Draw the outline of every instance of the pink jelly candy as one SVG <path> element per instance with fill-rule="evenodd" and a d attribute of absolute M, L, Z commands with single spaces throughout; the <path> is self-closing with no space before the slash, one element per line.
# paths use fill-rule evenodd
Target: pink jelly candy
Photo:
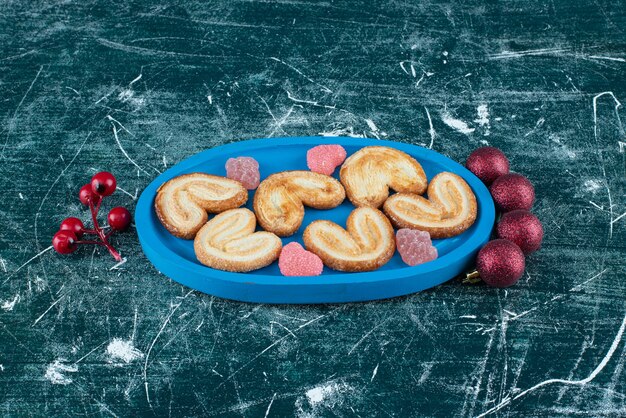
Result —
<path fill-rule="evenodd" d="M 400 254 L 403 261 L 408 265 L 413 266 L 431 261 L 438 257 L 438 253 L 436 247 L 433 246 L 430 236 L 428 232 L 404 228 L 397 231 L 396 236 L 396 242 L 398 251 Z"/>
<path fill-rule="evenodd" d="M 241 182 L 246 189 L 253 190 L 257 188 L 260 182 L 259 164 L 254 158 L 248 157 L 238 157 L 236 158 L 229 158 L 226 163 L 227 177 L 234 180 Z"/>
<path fill-rule="evenodd" d="M 308 150 L 307 155 L 307 165 L 311 171 L 327 175 L 332 175 L 337 166 L 341 165 L 346 158 L 347 154 L 345 149 L 340 145 L 318 145 Z"/>
<path fill-rule="evenodd" d="M 297 242 L 291 242 L 283 247 L 280 254 L 278 263 L 281 273 L 285 276 L 317 276 L 321 274 L 323 269 L 323 264 L 321 259 L 315 254 L 306 250 Z"/>

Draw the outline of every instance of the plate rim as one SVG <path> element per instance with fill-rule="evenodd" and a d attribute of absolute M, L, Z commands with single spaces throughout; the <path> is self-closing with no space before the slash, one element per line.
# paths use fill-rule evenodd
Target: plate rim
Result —
<path fill-rule="evenodd" d="M 362 283 L 379 283 L 383 284 L 399 279 L 436 272 L 445 268 L 456 259 L 460 260 L 475 252 L 489 239 L 495 222 L 495 207 L 487 187 L 472 173 L 459 163 L 448 157 L 431 149 L 404 142 L 364 138 L 325 136 L 259 138 L 232 142 L 205 150 L 184 159 L 152 180 L 142 192 L 135 209 L 135 224 L 138 237 L 146 255 L 152 264 L 159 268 L 148 254 L 147 249 L 158 254 L 164 249 L 168 256 L 159 260 L 159 264 L 165 264 L 192 275 L 202 274 L 205 278 L 227 283 L 280 286 L 288 287 L 297 286 L 350 285 Z M 477 218 L 476 231 L 458 247 L 447 254 L 433 261 L 417 266 L 408 266 L 392 270 L 378 270 L 354 273 L 347 272 L 333 275 L 291 277 L 261 274 L 253 272 L 243 273 L 226 272 L 195 264 L 166 247 L 157 236 L 156 231 L 150 224 L 146 211 L 151 211 L 158 187 L 166 181 L 184 172 L 188 172 L 188 168 L 225 153 L 241 151 L 249 152 L 256 149 L 285 145 L 322 145 L 324 144 L 339 144 L 345 146 L 358 146 L 363 147 L 375 145 L 394 147 L 411 155 L 411 149 L 417 149 L 431 161 L 454 167 L 452 171 L 466 180 L 475 194 L 480 206 L 480 212 Z M 428 287 L 433 287 L 450 279 L 449 276 Z M 173 280 L 180 281 L 168 274 Z"/>

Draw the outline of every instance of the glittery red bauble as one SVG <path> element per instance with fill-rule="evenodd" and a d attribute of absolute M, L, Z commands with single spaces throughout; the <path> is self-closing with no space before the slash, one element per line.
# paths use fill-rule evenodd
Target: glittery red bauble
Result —
<path fill-rule="evenodd" d="M 496 179 L 490 187 L 490 191 L 496 206 L 504 212 L 520 209 L 529 210 L 533 205 L 535 198 L 534 188 L 530 181 L 524 176 L 519 174 L 511 173 L 502 176 Z"/>
<path fill-rule="evenodd" d="M 503 152 L 494 147 L 481 147 L 471 153 L 466 162 L 466 167 L 474 174 L 486 184 L 489 185 L 499 177 L 509 173 L 509 161 Z"/>
<path fill-rule="evenodd" d="M 518 245 L 525 254 L 530 254 L 540 248 L 543 236 L 543 228 L 541 223 L 535 215 L 525 210 L 515 210 L 506 213 L 502 216 L 497 226 L 497 233 L 500 238 L 509 240 Z"/>
<path fill-rule="evenodd" d="M 516 283 L 522 277 L 525 267 L 525 260 L 523 252 L 517 245 L 510 241 L 503 239 L 498 239 L 488 242 L 479 252 L 477 258 L 477 269 L 483 281 L 489 285 L 495 287 L 507 287 Z"/>

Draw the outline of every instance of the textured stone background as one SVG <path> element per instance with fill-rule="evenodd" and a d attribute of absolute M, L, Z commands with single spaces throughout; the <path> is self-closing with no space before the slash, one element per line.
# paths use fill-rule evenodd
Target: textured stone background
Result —
<path fill-rule="evenodd" d="M 190 1 L 156 3 L 133 1 L 101 3 L 88 1 L 5 1 L 0 4 L 0 400 L 1 415 L 61 415 L 288 416 L 508 416 L 626 416 L 624 321 L 626 317 L 626 151 L 622 102 L 626 101 L 626 2 L 557 1 L 542 5 L 527 1 L 324 2 Z M 238 304 L 190 291 L 159 274 L 146 259 L 133 232 L 115 238 L 128 261 L 118 268 L 106 253 L 86 249 L 66 258 L 49 251 L 50 238 L 65 215 L 88 216 L 76 198 L 78 188 L 96 171 L 109 170 L 117 174 L 121 190 L 109 202 L 133 207 L 137 194 L 160 172 L 195 153 L 222 143 L 257 137 L 311 135 L 320 133 L 387 138 L 426 145 L 459 161 L 483 143 L 501 147 L 510 157 L 514 170 L 525 174 L 536 184 L 538 199 L 534 209 L 546 227 L 544 249 L 529 258 L 526 276 L 509 290 L 464 286 L 458 280 L 412 296 L 376 303 L 310 307 Z"/>

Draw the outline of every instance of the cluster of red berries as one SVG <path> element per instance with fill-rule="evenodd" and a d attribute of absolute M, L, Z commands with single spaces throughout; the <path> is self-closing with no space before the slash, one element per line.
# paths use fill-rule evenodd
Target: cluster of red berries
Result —
<path fill-rule="evenodd" d="M 116 189 L 117 185 L 115 177 L 110 172 L 99 172 L 92 177 L 91 181 L 80 188 L 79 195 L 80 201 L 90 209 L 94 229 L 86 229 L 82 221 L 75 217 L 68 217 L 61 222 L 59 230 L 52 239 L 52 247 L 60 254 L 70 254 L 77 250 L 79 244 L 91 244 L 104 246 L 117 261 L 122 261 L 122 257 L 109 242 L 110 235 L 115 231 L 122 231 L 128 228 L 132 220 L 130 212 L 125 207 L 115 207 L 109 211 L 107 218 L 110 230 L 105 232 L 106 227 L 101 227 L 98 222 L 97 217 L 103 198 L 112 194 Z M 84 234 L 92 234 L 97 236 L 98 240 L 81 240 Z"/>

